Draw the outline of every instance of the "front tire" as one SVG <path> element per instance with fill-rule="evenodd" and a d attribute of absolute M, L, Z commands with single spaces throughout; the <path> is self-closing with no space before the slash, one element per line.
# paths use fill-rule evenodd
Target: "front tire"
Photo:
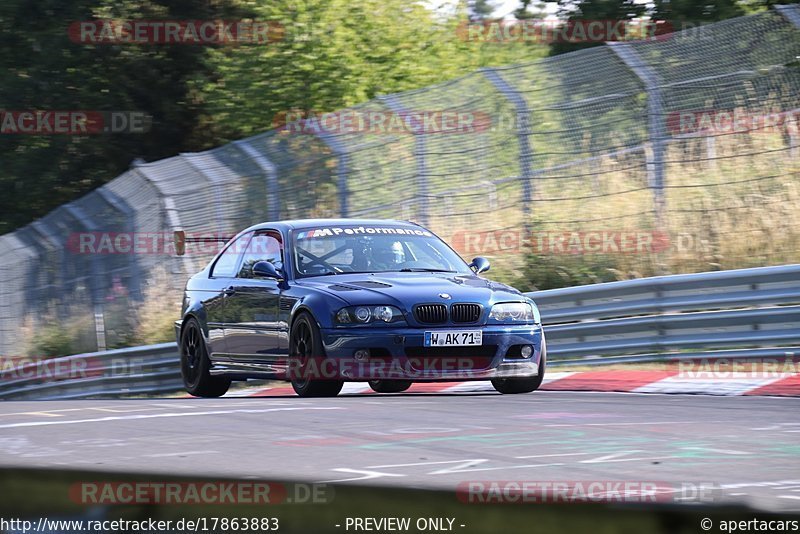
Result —
<path fill-rule="evenodd" d="M 406 380 L 370 380 L 368 383 L 371 389 L 377 393 L 399 393 L 405 391 L 410 388 L 413 382 Z"/>
<path fill-rule="evenodd" d="M 193 318 L 188 318 L 181 335 L 181 373 L 186 391 L 194 396 L 211 398 L 223 396 L 228 390 L 231 383 L 230 379 L 220 376 L 213 376 L 209 374 L 210 362 L 202 330 L 198 321 Z"/>
<path fill-rule="evenodd" d="M 502 394 L 514 394 L 529 393 L 538 389 L 541 385 L 545 374 L 546 364 L 546 346 L 543 338 L 542 343 L 542 353 L 538 368 L 538 375 L 533 377 L 521 378 L 497 378 L 491 380 L 493 387 Z"/>
<path fill-rule="evenodd" d="M 295 368 L 300 370 L 301 377 L 307 368 L 307 363 L 310 358 L 324 358 L 324 351 L 318 326 L 309 313 L 301 312 L 293 322 L 290 335 L 290 356 L 299 363 Z M 299 379 L 291 379 L 291 385 L 299 397 L 336 397 L 343 387 L 344 381 L 340 380 L 314 380 L 307 376 Z"/>

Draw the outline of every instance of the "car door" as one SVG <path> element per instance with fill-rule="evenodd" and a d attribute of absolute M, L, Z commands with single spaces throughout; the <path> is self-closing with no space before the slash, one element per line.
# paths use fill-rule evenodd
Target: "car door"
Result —
<path fill-rule="evenodd" d="M 270 262 L 280 271 L 283 267 L 283 248 L 280 233 L 272 230 L 263 230 L 255 233 L 244 252 L 237 275 L 226 299 L 226 315 L 229 319 L 225 327 L 225 344 L 230 357 L 241 363 L 262 367 L 266 370 L 274 363 L 280 352 L 280 338 L 279 303 L 281 290 L 280 283 L 274 279 L 254 277 L 252 270 L 253 265 L 260 261 Z"/>
<path fill-rule="evenodd" d="M 211 267 L 208 280 L 204 285 L 208 290 L 201 299 L 206 315 L 206 321 L 208 328 L 208 350 L 212 361 L 218 360 L 228 352 L 224 341 L 224 329 L 226 324 L 230 319 L 227 314 L 228 310 L 227 303 L 228 296 L 235 279 L 242 254 L 253 232 L 244 234 L 228 245 Z"/>

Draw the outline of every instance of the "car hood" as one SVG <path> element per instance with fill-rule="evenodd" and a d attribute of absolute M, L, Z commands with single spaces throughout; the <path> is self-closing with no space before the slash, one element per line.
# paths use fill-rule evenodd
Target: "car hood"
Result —
<path fill-rule="evenodd" d="M 446 273 L 382 273 L 373 275 L 357 274 L 343 274 L 302 279 L 298 284 L 330 293 L 344 300 L 350 305 L 365 305 L 386 304 L 393 305 L 409 310 L 414 304 L 441 302 L 441 303 L 466 302 L 478 303 L 487 306 L 499 302 L 527 300 L 519 291 L 509 286 L 473 275 Z M 450 298 L 439 296 L 446 293 Z"/>

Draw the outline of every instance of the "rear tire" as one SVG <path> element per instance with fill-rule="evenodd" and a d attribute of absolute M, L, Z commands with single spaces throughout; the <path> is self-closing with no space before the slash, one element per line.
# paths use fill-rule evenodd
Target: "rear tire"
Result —
<path fill-rule="evenodd" d="M 195 318 L 188 318 L 181 335 L 181 373 L 186 391 L 194 396 L 211 398 L 222 396 L 227 392 L 231 384 L 231 380 L 222 376 L 213 376 L 209 374 L 210 363 L 203 333 L 199 323 Z"/>
<path fill-rule="evenodd" d="M 405 391 L 410 388 L 413 382 L 406 380 L 370 380 L 368 383 L 371 389 L 377 393 L 397 393 Z"/>
<path fill-rule="evenodd" d="M 493 387 L 502 394 L 512 394 L 529 393 L 538 389 L 541 385 L 545 374 L 546 364 L 546 346 L 543 338 L 542 343 L 542 355 L 539 363 L 537 376 L 525 378 L 497 378 L 491 380 Z"/>
<path fill-rule="evenodd" d="M 293 367 L 300 370 L 301 376 L 306 368 L 305 364 L 309 358 L 324 358 L 324 351 L 318 326 L 309 313 L 301 312 L 293 322 L 290 337 L 290 357 L 299 361 L 299 365 Z M 340 380 L 316 380 L 306 377 L 301 379 L 292 379 L 291 384 L 298 396 L 305 397 L 336 397 L 343 387 L 344 381 Z"/>

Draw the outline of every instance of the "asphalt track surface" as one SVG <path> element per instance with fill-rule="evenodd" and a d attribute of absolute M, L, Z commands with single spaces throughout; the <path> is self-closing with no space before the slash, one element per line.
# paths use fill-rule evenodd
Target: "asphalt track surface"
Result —
<path fill-rule="evenodd" d="M 716 502 L 737 502 L 768 510 L 800 511 L 800 398 L 732 397 L 541 391 L 525 395 L 502 395 L 491 393 L 450 394 L 346 395 L 325 399 L 304 399 L 293 397 L 6 402 L 0 403 L 0 465 L 56 468 L 313 481 L 454 489 L 467 481 L 656 481 L 680 487 L 714 487 Z"/>

